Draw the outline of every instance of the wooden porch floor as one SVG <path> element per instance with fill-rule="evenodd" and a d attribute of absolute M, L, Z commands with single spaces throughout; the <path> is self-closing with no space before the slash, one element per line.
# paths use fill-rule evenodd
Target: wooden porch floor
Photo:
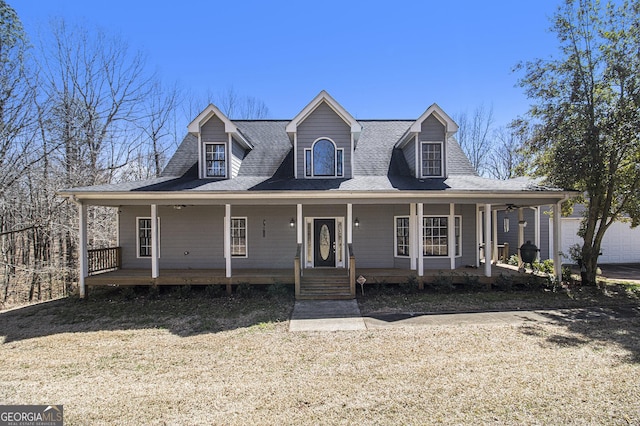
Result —
<path fill-rule="evenodd" d="M 243 269 L 234 270 L 231 278 L 225 278 L 225 269 L 175 269 L 161 270 L 158 278 L 152 280 L 150 269 L 122 269 L 114 271 L 102 273 L 87 277 L 85 282 L 87 286 L 128 285 L 236 285 L 242 283 L 246 283 L 254 285 L 268 285 L 276 283 L 293 285 L 295 281 L 293 269 Z M 515 268 L 507 265 L 499 264 L 492 266 L 492 277 L 485 277 L 483 268 L 469 268 L 425 270 L 421 282 L 428 283 L 440 275 L 454 276 L 454 283 L 457 277 L 462 283 L 466 274 L 473 277 L 477 276 L 480 283 L 485 284 L 491 283 L 500 275 L 516 277 L 524 275 Z M 416 271 L 401 269 L 369 268 L 356 268 L 356 277 L 362 275 L 368 280 L 364 286 L 381 282 L 392 284 L 406 282 L 410 276 L 417 276 Z M 322 269 L 304 270 L 304 273 L 315 276 L 322 275 Z M 344 268 L 344 274 L 348 276 L 348 271 Z"/>

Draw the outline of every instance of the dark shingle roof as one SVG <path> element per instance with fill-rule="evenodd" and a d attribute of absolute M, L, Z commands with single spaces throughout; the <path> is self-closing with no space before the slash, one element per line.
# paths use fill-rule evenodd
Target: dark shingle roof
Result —
<path fill-rule="evenodd" d="M 349 179 L 294 179 L 292 144 L 285 130 L 288 120 L 239 120 L 233 122 L 255 148 L 247 152 L 241 164 L 237 177 L 222 180 L 198 179 L 197 163 L 198 157 L 197 138 L 190 134 L 185 137 L 166 167 L 161 178 L 143 181 L 78 188 L 74 188 L 68 192 L 175 191 L 318 191 L 322 190 L 359 191 L 429 190 L 434 191 L 452 190 L 471 191 L 531 191 L 535 189 L 528 180 L 513 180 L 505 181 L 483 178 L 478 175 L 454 138 L 447 140 L 448 179 L 417 179 L 412 176 L 402 151 L 394 147 L 414 121 L 407 120 L 359 120 L 363 128 L 354 152 L 354 177 Z"/>

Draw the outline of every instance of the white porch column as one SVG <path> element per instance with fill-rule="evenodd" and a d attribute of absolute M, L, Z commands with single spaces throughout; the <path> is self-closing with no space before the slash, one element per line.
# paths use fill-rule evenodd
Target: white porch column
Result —
<path fill-rule="evenodd" d="M 482 229 L 483 229 L 482 224 L 482 213 L 480 209 L 480 205 L 476 204 L 476 262 L 476 267 L 480 268 L 480 248 L 482 247 L 484 239 Z"/>
<path fill-rule="evenodd" d="M 423 203 L 417 203 L 417 219 L 418 225 L 417 229 L 418 249 L 418 276 L 422 277 L 424 274 L 424 253 L 422 245 L 422 241 L 424 233 L 423 226 Z"/>
<path fill-rule="evenodd" d="M 87 239 L 87 205 L 81 202 L 77 202 L 79 214 L 79 288 L 79 298 L 86 298 L 86 293 L 85 280 L 88 275 L 88 262 Z"/>
<path fill-rule="evenodd" d="M 516 249 L 516 252 L 518 256 L 518 264 L 519 268 L 523 266 L 523 264 L 519 248 L 524 244 L 524 229 L 525 225 L 524 218 L 524 213 L 523 208 L 518 208 L 518 245 Z"/>
<path fill-rule="evenodd" d="M 347 238 L 347 244 L 352 244 L 353 240 L 353 221 L 352 204 L 348 203 L 346 207 L 347 207 L 347 216 L 346 220 L 347 224 L 346 234 Z"/>
<path fill-rule="evenodd" d="M 302 244 L 303 242 L 303 228 L 304 230 L 303 215 L 302 204 L 297 204 L 297 213 L 296 217 L 297 231 L 297 244 Z"/>
<path fill-rule="evenodd" d="M 485 231 L 485 242 L 484 240 L 485 248 L 485 276 L 491 277 L 491 255 L 493 248 L 491 237 L 492 233 L 491 226 L 492 220 L 491 208 L 491 204 L 485 204 L 485 225 L 484 223 Z"/>
<path fill-rule="evenodd" d="M 497 265 L 499 257 L 498 252 L 498 247 L 499 241 L 498 243 L 497 216 L 497 210 L 492 212 L 492 240 L 493 244 L 491 254 L 492 252 L 492 259 Z"/>
<path fill-rule="evenodd" d="M 561 206 L 562 202 L 559 202 L 553 205 L 553 232 L 554 236 L 553 247 L 554 274 L 559 283 L 562 278 L 562 269 L 561 265 L 562 259 L 560 253 L 562 245 L 561 236 L 561 213 L 562 209 Z"/>
<path fill-rule="evenodd" d="M 151 270 L 152 268 L 151 275 L 152 279 L 158 278 L 159 274 L 159 252 L 158 225 L 157 204 L 151 204 Z"/>
<path fill-rule="evenodd" d="M 448 239 L 449 242 L 448 247 L 448 254 L 450 258 L 450 269 L 453 270 L 455 269 L 455 242 L 456 244 L 455 235 L 455 204 L 450 202 L 449 207 L 449 214 Z"/>
<path fill-rule="evenodd" d="M 415 271 L 417 269 L 418 237 L 418 226 L 416 208 L 416 204 L 411 202 L 410 207 L 410 216 L 409 220 L 410 234 L 410 246 L 409 250 L 410 254 L 410 261 L 411 263 L 410 268 Z"/>
<path fill-rule="evenodd" d="M 225 204 L 224 230 L 224 253 L 225 261 L 226 277 L 229 278 L 232 276 L 231 261 L 231 204 Z"/>

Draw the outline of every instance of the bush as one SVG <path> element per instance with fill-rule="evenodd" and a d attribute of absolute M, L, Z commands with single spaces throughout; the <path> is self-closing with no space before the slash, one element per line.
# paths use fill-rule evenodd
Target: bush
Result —
<path fill-rule="evenodd" d="M 418 289 L 418 280 L 416 276 L 414 275 L 410 275 L 405 282 L 399 284 L 399 288 L 402 293 L 406 294 L 410 294 L 416 292 Z"/>
<path fill-rule="evenodd" d="M 465 272 L 464 271 L 463 278 L 463 285 L 465 288 L 472 289 L 476 289 L 480 287 L 480 280 L 479 276 L 475 275 L 471 275 Z"/>
<path fill-rule="evenodd" d="M 221 285 L 207 285 L 205 288 L 205 296 L 209 298 L 217 298 L 221 297 L 224 293 L 223 286 Z"/>
<path fill-rule="evenodd" d="M 537 260 L 532 264 L 533 269 L 537 271 L 549 274 L 553 274 L 554 264 L 553 260 L 551 259 L 547 259 L 541 262 Z"/>
<path fill-rule="evenodd" d="M 236 289 L 236 293 L 239 297 L 244 298 L 249 298 L 252 296 L 253 290 L 250 284 L 245 282 L 238 284 L 238 285 Z"/>
<path fill-rule="evenodd" d="M 272 298 L 278 298 L 285 297 L 289 295 L 289 287 L 281 283 L 275 283 L 270 285 L 269 285 L 267 289 L 267 295 Z"/>
<path fill-rule="evenodd" d="M 510 256 L 507 262 L 510 265 L 514 266 L 518 266 L 519 264 L 519 256 L 516 254 Z"/>
<path fill-rule="evenodd" d="M 511 278 L 506 276 L 505 275 L 501 273 L 496 279 L 494 283 L 494 285 L 498 290 L 505 291 L 511 291 L 513 288 L 513 282 Z"/>
<path fill-rule="evenodd" d="M 453 275 L 445 275 L 440 271 L 437 276 L 436 276 L 431 284 L 430 284 L 433 289 L 438 292 L 449 292 L 454 289 L 453 282 Z"/>

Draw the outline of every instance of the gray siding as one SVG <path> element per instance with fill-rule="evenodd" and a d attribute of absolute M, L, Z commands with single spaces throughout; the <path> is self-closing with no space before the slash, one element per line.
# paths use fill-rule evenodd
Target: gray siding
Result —
<path fill-rule="evenodd" d="M 498 244 L 509 243 L 509 256 L 518 254 L 518 214 L 517 209 L 509 212 L 502 211 L 498 212 L 497 226 Z M 545 207 L 541 207 L 540 222 L 540 258 L 543 259 L 548 259 L 549 255 L 549 214 L 543 214 Z M 530 241 L 535 244 L 535 210 L 528 208 L 523 209 L 524 219 L 528 224 L 524 229 L 524 241 Z M 509 232 L 504 232 L 504 218 L 509 218 Z"/>
<path fill-rule="evenodd" d="M 351 131 L 350 126 L 346 123 L 324 102 L 323 102 L 307 117 L 297 126 L 297 173 L 299 178 L 305 178 L 304 172 L 305 158 L 304 150 L 311 147 L 314 141 L 323 137 L 329 138 L 340 148 L 344 149 L 343 159 L 344 177 L 348 178 L 352 177 L 351 158 Z"/>
<path fill-rule="evenodd" d="M 223 247 L 223 226 L 224 208 L 217 206 L 200 207 L 196 206 L 189 206 L 181 210 L 177 210 L 170 206 L 160 206 L 158 214 L 160 221 L 160 256 L 159 263 L 160 269 L 194 268 L 195 269 L 224 268 Z M 123 268 L 151 268 L 151 258 L 137 258 L 136 217 L 150 217 L 150 207 L 138 207 L 122 206 L 120 216 L 120 244 L 122 248 Z"/>
<path fill-rule="evenodd" d="M 410 170 L 411 170 L 412 176 L 415 176 L 416 174 L 417 161 L 415 153 L 415 138 L 411 138 L 413 139 L 405 145 L 402 149 L 405 159 Z"/>
<path fill-rule="evenodd" d="M 233 139 L 231 154 L 231 177 L 233 178 L 237 177 L 239 170 L 245 155 L 245 151 L 243 147 L 239 143 Z"/>
<path fill-rule="evenodd" d="M 216 116 L 214 116 L 205 123 L 201 128 L 201 138 L 202 142 L 227 142 L 228 138 L 225 128 L 224 123 Z"/>
<path fill-rule="evenodd" d="M 432 142 L 443 142 L 442 148 L 443 152 L 443 175 L 447 177 L 447 144 L 445 143 L 445 126 L 437 119 L 433 116 L 430 116 L 422 122 L 421 129 L 419 136 L 419 142 L 423 142 L 427 141 Z M 420 168 L 423 166 L 419 163 L 419 159 L 415 160 L 416 167 Z"/>
<path fill-rule="evenodd" d="M 394 251 L 394 215 L 409 215 L 409 210 L 407 205 L 406 212 L 396 210 L 393 205 L 373 205 L 367 206 L 357 205 L 353 207 L 353 217 L 359 219 L 360 227 L 353 230 L 353 246 L 356 259 L 356 267 L 367 268 L 395 268 Z"/>

